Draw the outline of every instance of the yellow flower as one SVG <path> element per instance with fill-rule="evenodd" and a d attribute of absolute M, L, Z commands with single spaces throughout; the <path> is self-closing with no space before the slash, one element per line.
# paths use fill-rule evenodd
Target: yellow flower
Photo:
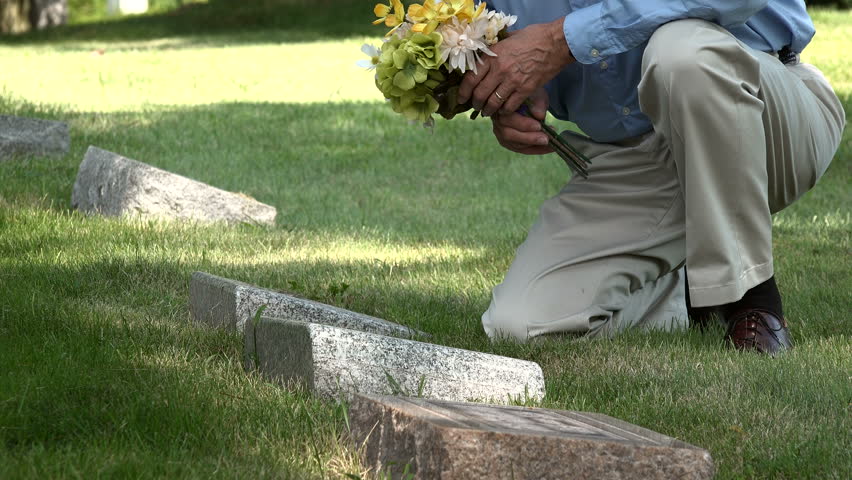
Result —
<path fill-rule="evenodd" d="M 405 22 L 405 10 L 401 0 L 390 0 L 387 6 L 380 3 L 375 5 L 374 10 L 374 14 L 379 18 L 372 23 L 376 25 L 383 23 L 387 26 L 392 28 L 387 35 L 391 34 Z"/>
<path fill-rule="evenodd" d="M 470 22 L 477 18 L 485 10 L 486 6 L 485 2 L 480 3 L 478 7 L 474 7 L 473 0 L 445 0 L 437 3 L 433 0 L 426 0 L 422 5 L 418 4 L 409 5 L 408 16 L 414 23 L 412 31 L 428 34 L 434 31 L 437 27 L 451 18 L 456 17 L 460 20 Z"/>
<path fill-rule="evenodd" d="M 423 5 L 417 4 L 410 4 L 408 11 L 408 17 L 415 23 L 412 27 L 412 31 L 427 34 L 432 33 L 442 20 L 438 17 L 439 13 L 438 8 L 433 0 L 426 0 Z"/>
<path fill-rule="evenodd" d="M 456 16 L 461 20 L 471 21 L 478 17 L 484 10 L 486 6 L 485 2 L 481 2 L 476 9 L 474 6 L 473 0 L 444 0 L 439 6 L 441 16 L 446 16 L 445 20 L 452 16 Z"/>

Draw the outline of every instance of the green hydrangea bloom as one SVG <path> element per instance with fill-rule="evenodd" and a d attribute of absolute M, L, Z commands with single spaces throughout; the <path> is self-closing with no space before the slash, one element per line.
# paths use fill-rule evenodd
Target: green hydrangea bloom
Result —
<path fill-rule="evenodd" d="M 432 114 L 438 111 L 439 105 L 431 94 L 431 89 L 419 85 L 418 87 L 406 92 L 403 96 L 391 98 L 391 105 L 394 111 L 403 115 L 409 120 L 428 124 Z"/>
<path fill-rule="evenodd" d="M 394 74 L 393 85 L 405 91 L 413 89 L 418 84 L 426 82 L 428 78 L 428 70 L 418 64 L 411 61 L 409 61 Z"/>
<path fill-rule="evenodd" d="M 413 55 L 418 64 L 427 69 L 432 70 L 437 70 L 443 62 L 442 61 L 439 48 L 442 42 L 442 36 L 438 33 L 434 32 L 430 34 L 416 33 L 401 44 L 400 48 Z"/>
<path fill-rule="evenodd" d="M 434 96 L 432 91 L 447 79 L 438 69 L 441 65 L 441 61 L 439 47 L 443 38 L 437 33 L 428 34 L 416 33 L 403 39 L 394 36 L 383 44 L 376 68 L 375 82 L 377 87 L 390 102 L 394 111 L 403 115 L 409 120 L 431 125 L 432 114 L 438 111 L 439 103 Z"/>

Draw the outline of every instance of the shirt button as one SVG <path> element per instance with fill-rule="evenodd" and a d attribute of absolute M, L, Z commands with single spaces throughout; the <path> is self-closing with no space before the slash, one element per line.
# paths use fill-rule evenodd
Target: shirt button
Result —
<path fill-rule="evenodd" d="M 592 57 L 598 57 L 600 52 L 596 49 L 592 49 L 590 53 Z"/>
<path fill-rule="evenodd" d="M 631 113 L 631 109 L 628 107 L 624 107 L 622 110 L 623 115 L 628 115 Z"/>
<path fill-rule="evenodd" d="M 600 68 L 601 70 L 605 70 L 608 69 L 608 62 L 604 61 L 603 60 L 600 64 Z"/>

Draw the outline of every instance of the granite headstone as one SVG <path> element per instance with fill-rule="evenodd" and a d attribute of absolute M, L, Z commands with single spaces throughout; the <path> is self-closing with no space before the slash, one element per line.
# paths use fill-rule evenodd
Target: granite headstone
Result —
<path fill-rule="evenodd" d="M 349 397 L 354 393 L 407 395 L 449 400 L 503 403 L 542 398 L 546 392 L 541 367 L 533 362 L 428 343 L 312 323 L 263 317 L 257 323 L 247 322 L 245 332 L 246 369 L 256 369 L 266 377 L 286 385 L 297 383 L 322 396 L 334 399 Z"/>
<path fill-rule="evenodd" d="M 714 475 L 713 460 L 707 451 L 672 438 L 605 415 L 546 409 L 461 403 L 410 398 L 355 395 L 350 406 L 349 417 L 352 439 L 361 452 L 363 463 L 375 472 L 390 472 L 396 479 L 405 469 L 417 479 L 431 480 L 496 479 L 514 480 L 599 479 L 709 479 Z"/>
<path fill-rule="evenodd" d="M 82 211 L 110 216 L 136 216 L 144 218 L 165 218 L 211 222 L 246 223 L 274 225 L 276 209 L 242 194 L 228 192 L 211 186 L 122 156 L 96 147 L 90 146 L 80 167 L 73 189 L 71 206 Z"/>
<path fill-rule="evenodd" d="M 263 314 L 268 317 L 292 319 L 387 335 L 410 337 L 424 334 L 399 324 L 378 318 L 282 293 L 202 272 L 193 272 L 190 283 L 190 314 L 195 322 L 213 327 L 239 331 L 243 331 L 247 322 L 253 319 L 259 308 L 264 307 Z"/>

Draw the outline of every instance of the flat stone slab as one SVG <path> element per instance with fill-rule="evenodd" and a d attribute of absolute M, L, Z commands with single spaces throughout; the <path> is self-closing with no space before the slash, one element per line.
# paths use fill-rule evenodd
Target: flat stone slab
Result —
<path fill-rule="evenodd" d="M 20 117 L 0 115 L 0 161 L 15 156 L 34 156 L 63 155 L 68 153 L 70 146 L 69 126 L 62 122 Z"/>
<path fill-rule="evenodd" d="M 246 368 L 255 368 L 266 377 L 284 384 L 299 383 L 321 396 L 336 399 L 358 393 L 389 395 L 408 395 L 447 400 L 469 400 L 507 403 L 511 400 L 544 397 L 545 388 L 542 370 L 537 363 L 489 354 L 324 325 L 263 317 L 258 323 L 248 322 L 245 333 Z"/>
<path fill-rule="evenodd" d="M 90 145 L 81 165 L 74 185 L 71 202 L 73 207 L 82 211 L 110 216 L 137 216 L 145 218 L 168 218 L 208 222 L 247 223 L 273 225 L 277 212 L 274 207 L 261 203 L 245 195 L 225 191 L 211 186 L 122 156 Z"/>
<path fill-rule="evenodd" d="M 361 451 L 363 463 L 375 472 L 391 471 L 396 479 L 405 467 L 419 479 L 504 479 L 508 480 L 575 479 L 710 479 L 715 472 L 711 455 L 705 450 L 638 426 L 605 415 L 545 409 L 447 402 L 422 399 L 355 395 L 350 406 L 349 419 L 353 442 Z"/>
<path fill-rule="evenodd" d="M 217 328 L 240 331 L 244 330 L 247 322 L 253 320 L 260 307 L 265 306 L 263 315 L 270 317 L 297 320 L 386 335 L 412 337 L 426 334 L 393 322 L 314 301 L 304 299 L 203 272 L 193 272 L 190 283 L 190 314 L 195 322 Z"/>

